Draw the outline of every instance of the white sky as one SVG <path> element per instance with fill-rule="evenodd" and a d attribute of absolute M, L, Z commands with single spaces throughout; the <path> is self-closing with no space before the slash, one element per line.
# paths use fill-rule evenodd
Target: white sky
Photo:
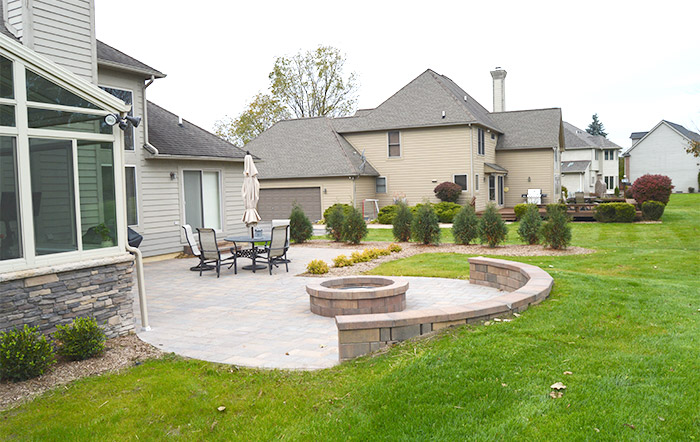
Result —
<path fill-rule="evenodd" d="M 169 75 L 149 86 L 147 98 L 208 130 L 225 115 L 237 116 L 255 94 L 266 89 L 275 57 L 314 48 L 320 44 L 335 46 L 347 54 L 347 69 L 359 75 L 359 108 L 375 107 L 429 67 L 451 78 L 488 109 L 492 110 L 492 82 L 489 71 L 498 65 L 506 69 L 506 110 L 561 107 L 565 120 L 585 130 L 593 113 L 598 113 L 610 139 L 626 149 L 631 131 L 647 131 L 663 118 L 699 132 L 700 123 L 700 2 L 696 0 L 655 2 L 606 0 L 579 2 L 577 7 L 570 1 L 539 2 L 535 1 L 388 2 L 382 1 L 245 1 L 121 0 L 117 2 L 98 0 L 96 4 L 97 38 Z"/>

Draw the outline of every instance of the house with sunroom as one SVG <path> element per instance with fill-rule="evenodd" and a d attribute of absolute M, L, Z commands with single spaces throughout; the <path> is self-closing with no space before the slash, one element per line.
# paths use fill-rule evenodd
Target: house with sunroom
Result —
<path fill-rule="evenodd" d="M 561 110 L 557 108 L 514 111 L 505 111 L 504 82 L 506 71 L 498 68 L 492 74 L 494 85 L 494 112 L 490 112 L 448 77 L 428 69 L 375 108 L 358 110 L 352 117 L 299 119 L 280 121 L 248 143 L 245 147 L 262 159 L 258 167 L 261 190 L 259 209 L 267 217 L 288 217 L 289 205 L 282 204 L 282 200 L 299 203 L 311 219 L 319 219 L 324 209 L 336 203 L 350 203 L 361 209 L 375 202 L 380 208 L 402 198 L 412 205 L 425 201 L 438 202 L 432 190 L 441 182 L 453 181 L 464 189 L 458 203 L 465 204 L 474 201 L 477 210 L 483 210 L 489 202 L 503 208 L 522 203 L 529 189 L 539 189 L 543 195 L 542 203 L 556 202 L 561 195 L 560 167 L 564 141 Z"/>

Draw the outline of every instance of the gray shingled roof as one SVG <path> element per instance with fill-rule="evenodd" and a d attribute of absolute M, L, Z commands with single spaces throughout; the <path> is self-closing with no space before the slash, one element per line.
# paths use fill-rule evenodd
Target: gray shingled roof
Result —
<path fill-rule="evenodd" d="M 565 161 L 561 163 L 561 173 L 584 173 L 592 161 L 588 160 L 582 160 L 580 161 Z"/>
<path fill-rule="evenodd" d="M 700 141 L 700 134 L 694 132 L 687 129 L 683 126 L 666 120 L 661 120 L 663 121 L 673 128 L 679 132 L 684 136 L 689 139 L 695 141 Z"/>
<path fill-rule="evenodd" d="M 621 147 L 613 142 L 602 136 L 589 134 L 585 131 L 565 121 L 563 123 L 565 142 L 565 147 L 567 150 L 586 149 L 596 148 L 599 149 L 621 149 Z"/>
<path fill-rule="evenodd" d="M 648 132 L 633 132 L 632 134 L 631 132 L 630 138 L 634 141 L 638 140 L 644 137 Z"/>
<path fill-rule="evenodd" d="M 146 75 L 147 78 L 152 75 L 158 78 L 164 78 L 166 75 L 161 72 L 110 46 L 98 40 L 96 45 L 98 64 L 99 64 Z"/>
<path fill-rule="evenodd" d="M 497 171 L 506 173 L 508 172 L 506 169 L 499 165 L 494 163 L 484 163 L 484 166 L 490 167 L 492 169 Z"/>
<path fill-rule="evenodd" d="M 490 118 L 487 110 L 450 79 L 433 71 L 428 69 L 373 110 L 364 110 L 359 112 L 353 117 L 335 119 L 333 125 L 339 133 L 344 133 L 381 130 L 466 124 L 470 123 L 479 124 L 501 133 L 497 124 Z"/>
<path fill-rule="evenodd" d="M 340 135 L 333 130 L 331 119 L 323 117 L 282 120 L 246 144 L 245 148 L 263 160 L 257 164 L 261 179 L 336 176 L 351 176 L 356 175 L 379 176 L 378 172 L 368 163 L 365 163 L 364 170 L 360 172 L 361 155 Z"/>
<path fill-rule="evenodd" d="M 148 114 L 148 129 L 149 143 L 159 151 L 159 155 L 190 157 L 208 157 L 222 159 L 243 159 L 246 154 L 243 150 L 211 133 L 183 119 L 183 126 L 178 125 L 178 116 L 149 101 L 147 106 Z"/>
<path fill-rule="evenodd" d="M 503 150 L 545 148 L 559 147 L 563 137 L 562 130 L 561 110 L 557 108 L 545 109 L 490 113 L 490 117 L 502 130 L 502 134 L 498 139 L 496 150 Z"/>

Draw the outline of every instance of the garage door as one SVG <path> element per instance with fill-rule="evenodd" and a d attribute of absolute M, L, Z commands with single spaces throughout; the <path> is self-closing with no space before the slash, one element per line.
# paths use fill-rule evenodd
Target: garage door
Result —
<path fill-rule="evenodd" d="M 282 219 L 288 219 L 295 201 L 304 211 L 307 217 L 313 222 L 322 219 L 320 186 L 311 188 L 282 188 L 260 189 L 260 200 L 258 206 L 258 212 L 263 220 Z"/>

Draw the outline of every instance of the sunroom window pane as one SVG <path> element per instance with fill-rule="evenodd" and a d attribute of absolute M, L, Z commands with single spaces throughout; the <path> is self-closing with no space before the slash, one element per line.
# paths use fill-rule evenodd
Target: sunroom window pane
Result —
<path fill-rule="evenodd" d="M 14 98 L 13 73 L 13 62 L 5 57 L 0 56 L 0 98 Z"/>
<path fill-rule="evenodd" d="M 15 107 L 12 105 L 0 105 L 0 126 L 4 126 L 15 127 Z"/>
<path fill-rule="evenodd" d="M 33 214 L 36 255 L 44 255 L 77 250 L 77 242 L 75 212 L 75 203 L 73 183 L 74 176 L 73 165 L 72 142 L 68 140 L 29 139 L 31 185 L 33 196 Z"/>
<path fill-rule="evenodd" d="M 93 109 L 101 109 L 93 104 L 58 85 L 29 70 L 26 70 L 26 76 L 27 98 L 28 101 L 86 108 Z"/>
<path fill-rule="evenodd" d="M 19 209 L 19 204 L 17 178 L 16 143 L 14 137 L 1 136 L 0 139 L 0 260 L 6 260 L 22 257 Z"/>
<path fill-rule="evenodd" d="M 116 244 L 116 216 L 113 151 L 112 143 L 100 143 L 89 141 L 78 141 L 78 170 L 82 237 L 84 250 L 110 247 Z"/>
<path fill-rule="evenodd" d="M 36 128 L 58 130 L 108 134 L 112 134 L 112 127 L 108 125 L 104 122 L 104 116 L 62 111 L 33 108 L 27 108 L 28 121 L 30 128 Z"/>

